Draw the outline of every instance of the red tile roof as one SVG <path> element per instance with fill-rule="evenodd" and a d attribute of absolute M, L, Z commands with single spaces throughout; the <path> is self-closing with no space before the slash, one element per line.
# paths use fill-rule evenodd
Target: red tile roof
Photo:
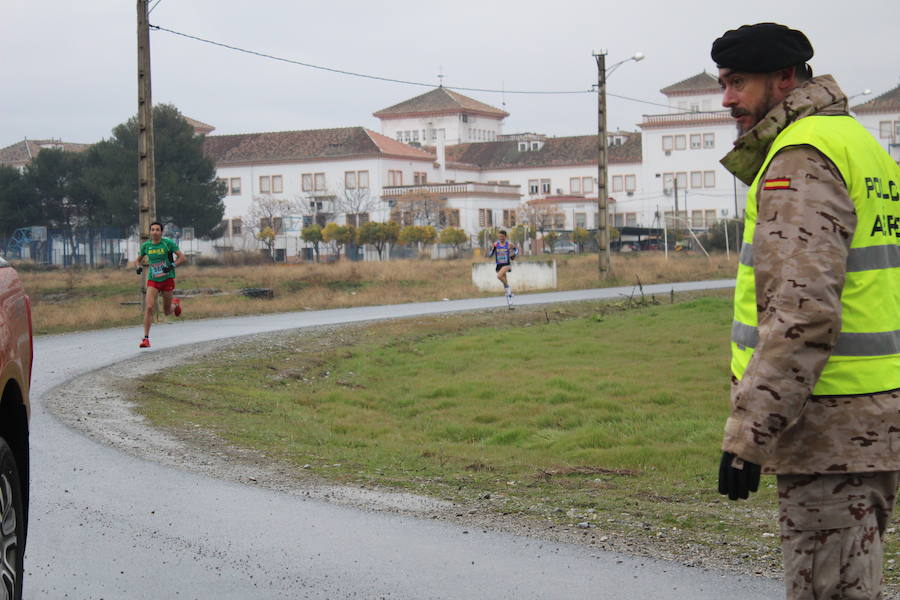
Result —
<path fill-rule="evenodd" d="M 555 138 L 546 138 L 540 150 L 519 151 L 518 141 L 502 141 L 453 145 L 446 148 L 447 163 L 459 163 L 487 169 L 547 167 L 597 163 L 597 135 L 592 135 Z M 623 144 L 609 147 L 607 156 L 610 163 L 629 163 L 642 161 L 641 144 L 641 134 L 632 132 L 616 132 L 616 135 L 627 135 L 627 141 Z"/>
<path fill-rule="evenodd" d="M 415 116 L 464 113 L 479 114 L 500 119 L 510 116 L 507 112 L 484 103 L 478 101 L 444 87 L 439 87 L 430 91 L 392 106 L 373 113 L 374 116 L 382 119 L 401 118 Z"/>
<path fill-rule="evenodd" d="M 671 85 L 661 89 L 660 92 L 667 96 L 674 95 L 683 95 L 703 93 L 721 92 L 721 88 L 716 77 L 703 71 L 703 72 Z"/>
<path fill-rule="evenodd" d="M 895 112 L 900 111 L 900 84 L 897 87 L 869 101 L 854 107 L 851 110 L 856 113 L 870 113 Z"/>
<path fill-rule="evenodd" d="M 45 140 L 32 140 L 26 139 L 1 149 L 0 150 L 0 165 L 19 166 L 23 166 L 29 163 L 42 149 L 53 148 L 71 152 L 82 152 L 91 146 L 91 144 L 64 142 L 60 140 L 49 139 Z"/>
<path fill-rule="evenodd" d="M 207 136 L 204 141 L 204 152 L 219 166 L 245 163 L 278 162 L 348 158 L 352 157 L 389 155 L 413 159 L 434 161 L 433 155 L 361 127 L 347 127 L 331 129 L 273 132 Z"/>
<path fill-rule="evenodd" d="M 204 134 L 208 134 L 215 130 L 215 127 L 183 115 L 182 116 L 185 120 L 194 130 L 196 135 Z"/>

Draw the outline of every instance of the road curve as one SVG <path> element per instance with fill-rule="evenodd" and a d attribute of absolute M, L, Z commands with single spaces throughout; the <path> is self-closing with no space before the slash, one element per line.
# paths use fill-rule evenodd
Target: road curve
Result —
<path fill-rule="evenodd" d="M 780 596 L 781 583 L 757 577 L 740 576 L 460 526 L 455 524 L 355 509 L 217 480 L 138 459 L 99 444 L 62 424 L 43 405 L 46 393 L 80 374 L 138 356 L 139 328 L 133 328 L 37 337 L 32 394 L 32 514 L 26 559 L 25 598 L 98 599 L 187 598 L 227 600 L 299 598 L 324 599 L 361 598 L 419 599 L 482 598 L 548 599 L 565 598 L 717 599 L 746 600 Z M 186 322 L 153 330 L 154 353 L 179 345 L 249 334 L 322 325 L 502 307 L 502 297 L 331 310 Z M 523 295 L 516 297 L 519 305 L 614 298 L 633 293 L 631 287 Z M 645 286 L 646 294 L 733 287 L 733 280 Z"/>

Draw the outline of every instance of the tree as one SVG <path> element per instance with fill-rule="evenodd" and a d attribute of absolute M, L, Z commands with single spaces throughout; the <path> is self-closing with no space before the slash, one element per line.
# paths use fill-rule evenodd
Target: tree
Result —
<path fill-rule="evenodd" d="M 0 236 L 11 236 L 17 228 L 35 225 L 44 225 L 36 192 L 25 180 L 21 173 L 16 169 L 5 165 L 0 167 Z"/>
<path fill-rule="evenodd" d="M 215 164 L 203 152 L 203 137 L 194 135 L 194 130 L 175 107 L 170 105 L 156 105 L 153 111 L 155 146 L 157 217 L 162 222 L 194 227 L 198 236 L 206 236 L 219 224 L 224 213 L 224 186 L 216 180 Z M 136 116 L 114 128 L 112 138 L 100 142 L 87 150 L 86 186 L 100 198 L 106 210 L 108 224 L 124 227 L 133 226 L 137 219 L 137 204 L 138 122 Z"/>
<path fill-rule="evenodd" d="M 479 245 L 483 250 L 487 251 L 492 241 L 497 238 L 499 229 L 495 227 L 486 228 L 479 231 L 478 236 Z"/>
<path fill-rule="evenodd" d="M 334 202 L 336 212 L 345 214 L 346 224 L 359 227 L 363 225 L 361 221 L 364 214 L 367 221 L 370 214 L 378 205 L 379 201 L 371 195 L 371 191 L 366 183 L 366 187 L 359 187 L 359 182 L 355 182 L 353 187 L 347 187 L 346 184 L 340 186 Z"/>
<path fill-rule="evenodd" d="M 336 248 L 338 257 L 340 257 L 342 248 L 348 244 L 353 242 L 355 238 L 355 228 L 348 226 L 341 226 L 333 222 L 326 225 L 322 232 L 324 241 L 334 244 Z"/>
<path fill-rule="evenodd" d="M 254 237 L 267 245 L 271 259 L 275 260 L 274 249 L 277 235 L 284 232 L 284 219 L 297 211 L 296 202 L 266 194 L 254 197 L 249 210 L 249 229 L 255 233 Z M 268 228 L 272 230 L 272 236 L 262 236 L 263 231 Z"/>
<path fill-rule="evenodd" d="M 455 256 L 459 258 L 462 245 L 468 242 L 469 238 L 465 231 L 459 228 L 447 227 L 440 232 L 439 237 L 440 243 L 453 246 L 454 250 Z"/>
<path fill-rule="evenodd" d="M 78 254 L 78 237 L 79 229 L 92 224 L 97 215 L 97 200 L 92 192 L 84 184 L 82 177 L 86 159 L 82 154 L 53 149 L 46 149 L 39 153 L 25 168 L 23 174 L 25 182 L 35 193 L 39 208 L 39 218 L 42 225 L 62 230 L 67 238 L 74 257 Z"/>
<path fill-rule="evenodd" d="M 375 247 L 381 261 L 383 251 L 388 244 L 392 244 L 397 241 L 400 233 L 399 223 L 391 222 L 384 223 L 376 222 L 369 222 L 362 225 L 357 231 L 357 244 L 369 244 Z"/>
<path fill-rule="evenodd" d="M 551 253 L 553 253 L 555 249 L 556 244 L 559 239 L 559 235 L 556 231 L 551 231 L 544 234 L 543 239 L 549 248 Z"/>
<path fill-rule="evenodd" d="M 580 254 L 584 252 L 584 246 L 591 238 L 591 234 L 584 228 L 578 227 L 573 230 L 573 242 L 578 246 Z"/>
<path fill-rule="evenodd" d="M 727 247 L 730 251 L 735 252 L 740 248 L 740 240 L 743 234 L 743 222 L 739 220 L 724 220 L 716 222 L 709 227 L 706 232 L 701 238 L 703 246 L 710 250 L 714 250 L 726 251 L 726 233 L 725 228 L 728 227 L 727 236 Z"/>
<path fill-rule="evenodd" d="M 526 250 L 526 241 L 534 241 L 536 238 L 536 229 L 532 226 L 519 224 L 509 232 L 509 237 L 513 243 L 517 244 L 524 254 Z"/>
<path fill-rule="evenodd" d="M 266 226 L 259 231 L 256 235 L 256 239 L 263 242 L 266 246 L 273 262 L 275 262 L 274 246 L 277 236 L 274 230 L 270 226 Z"/>
<path fill-rule="evenodd" d="M 437 231 L 433 226 L 427 225 L 423 226 L 415 225 L 408 225 L 399 232 L 398 240 L 401 245 L 409 245 L 416 244 L 418 252 L 422 253 L 424 246 L 435 243 L 437 236 Z"/>
<path fill-rule="evenodd" d="M 447 199 L 426 190 L 416 190 L 397 197 L 393 212 L 398 218 L 392 218 L 400 222 L 407 222 L 413 225 L 420 225 L 436 227 L 440 224 L 441 217 L 446 211 Z"/>
<path fill-rule="evenodd" d="M 320 254 L 319 245 L 323 240 L 322 228 L 317 224 L 313 223 L 302 230 L 301 237 L 307 242 L 312 244 L 314 249 L 316 263 L 319 262 L 319 258 Z"/>

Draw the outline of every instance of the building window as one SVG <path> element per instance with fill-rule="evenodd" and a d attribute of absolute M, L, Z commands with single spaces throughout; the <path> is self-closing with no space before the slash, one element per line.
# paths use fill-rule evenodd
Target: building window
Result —
<path fill-rule="evenodd" d="M 637 213 L 633 212 L 625 213 L 625 226 L 630 227 L 637 227 Z"/>
<path fill-rule="evenodd" d="M 356 189 L 357 185 L 357 175 L 355 171 L 346 171 L 345 174 L 345 188 L 349 190 Z"/>
<path fill-rule="evenodd" d="M 589 177 L 582 177 L 582 193 L 585 194 L 593 193 L 593 177 L 587 176 Z"/>
<path fill-rule="evenodd" d="M 541 192 L 544 194 L 550 194 L 551 192 L 551 180 L 549 179 L 541 179 Z"/>
<path fill-rule="evenodd" d="M 276 234 L 282 233 L 282 217 L 261 217 L 260 220 L 260 230 L 263 230 L 267 228 L 271 228 Z"/>
<path fill-rule="evenodd" d="M 539 192 L 539 180 L 535 179 L 531 179 L 533 180 L 529 180 L 529 195 L 537 195 Z"/>
<path fill-rule="evenodd" d="M 686 135 L 676 135 L 675 138 L 675 150 L 686 150 Z"/>
<path fill-rule="evenodd" d="M 365 171 L 357 171 L 357 184 L 359 189 L 369 189 L 369 175 L 367 170 Z"/>
<path fill-rule="evenodd" d="M 582 229 L 586 228 L 586 213 L 580 212 L 582 213 L 575 213 L 575 227 L 578 228 L 582 228 Z"/>
<path fill-rule="evenodd" d="M 479 209 L 479 226 L 482 228 L 488 228 L 493 226 L 493 213 L 491 209 Z"/>
<path fill-rule="evenodd" d="M 230 195 L 241 195 L 241 178 L 230 178 L 229 183 L 230 181 Z"/>
<path fill-rule="evenodd" d="M 715 175 L 715 171 L 704 171 L 704 187 L 709 188 L 713 188 L 716 186 Z"/>
<path fill-rule="evenodd" d="M 701 171 L 692 171 L 690 175 L 690 182 L 691 188 L 703 188 L 703 175 Z"/>
<path fill-rule="evenodd" d="M 425 185 L 427 182 L 427 172 L 414 172 L 414 181 L 415 185 Z"/>
<path fill-rule="evenodd" d="M 691 227 L 698 228 L 703 226 L 703 210 L 692 210 L 691 213 Z"/>
<path fill-rule="evenodd" d="M 625 222 L 625 215 L 621 213 L 615 213 L 614 218 L 613 225 L 618 228 L 624 227 Z"/>
<path fill-rule="evenodd" d="M 280 175 L 272 175 L 271 178 L 272 193 L 282 193 L 283 189 L 282 176 Z"/>
<path fill-rule="evenodd" d="M 403 185 L 403 176 L 402 171 L 396 170 L 388 170 L 388 186 L 399 186 Z"/>
<path fill-rule="evenodd" d="M 716 213 L 716 209 L 709 209 L 705 211 L 705 223 L 706 227 L 712 226 L 717 220 Z"/>
<path fill-rule="evenodd" d="M 691 149 L 701 149 L 701 134 L 690 134 L 690 145 Z"/>
<path fill-rule="evenodd" d="M 662 147 L 663 151 L 671 151 L 673 148 L 673 136 L 669 135 L 667 136 L 662 136 Z"/>
<path fill-rule="evenodd" d="M 624 188 L 623 187 L 623 175 L 614 175 L 612 178 L 612 192 L 622 192 Z"/>
<path fill-rule="evenodd" d="M 442 227 L 452 227 L 459 228 L 459 209 L 446 209 L 439 215 L 439 222 Z"/>
<path fill-rule="evenodd" d="M 419 130 L 413 130 L 412 133 L 412 141 L 417 143 L 419 140 Z"/>
<path fill-rule="evenodd" d="M 313 174 L 302 174 L 301 179 L 301 190 L 304 192 L 308 192 L 313 191 Z"/>
<path fill-rule="evenodd" d="M 531 144 L 531 149 L 532 151 L 536 151 L 540 149 L 540 143 L 536 141 L 533 141 Z"/>
<path fill-rule="evenodd" d="M 580 194 L 582 190 L 581 189 L 581 178 L 577 177 L 571 177 L 570 180 L 570 193 L 575 194 Z"/>
<path fill-rule="evenodd" d="M 687 190 L 687 172 L 677 172 L 676 177 L 677 187 L 681 190 Z"/>
<path fill-rule="evenodd" d="M 879 137 L 883 139 L 888 139 L 892 137 L 892 125 L 893 125 L 891 121 L 880 121 L 879 124 Z"/>
<path fill-rule="evenodd" d="M 511 210 L 503 209 L 503 218 L 502 225 L 505 227 L 516 227 L 516 214 L 515 210 Z"/>
<path fill-rule="evenodd" d="M 354 227 L 360 227 L 364 224 L 369 222 L 369 212 L 364 212 L 360 213 L 345 213 L 345 223 Z"/>
<path fill-rule="evenodd" d="M 565 229 L 565 214 L 555 214 L 553 220 L 553 228 L 557 230 L 561 230 Z"/>
<path fill-rule="evenodd" d="M 715 133 L 704 133 L 703 136 L 703 147 L 706 149 L 711 149 L 715 147 Z"/>
<path fill-rule="evenodd" d="M 518 148 L 520 152 L 529 150 L 528 149 L 528 143 L 526 142 L 519 142 L 518 147 Z"/>
<path fill-rule="evenodd" d="M 632 174 L 633 175 L 625 175 L 624 179 L 625 189 L 626 192 L 634 192 L 636 189 L 636 176 Z"/>
<path fill-rule="evenodd" d="M 232 218 L 231 221 L 231 232 L 232 236 L 241 235 L 242 231 L 242 222 L 241 218 Z"/>
<path fill-rule="evenodd" d="M 271 181 L 270 176 L 259 176 L 259 192 L 262 194 L 267 194 L 271 193 Z"/>
<path fill-rule="evenodd" d="M 315 191 L 326 191 L 326 182 L 324 173 L 315 173 L 314 176 L 315 187 Z"/>
<path fill-rule="evenodd" d="M 460 115 L 462 123 L 467 123 L 468 121 L 468 115 L 466 114 L 462 114 Z"/>

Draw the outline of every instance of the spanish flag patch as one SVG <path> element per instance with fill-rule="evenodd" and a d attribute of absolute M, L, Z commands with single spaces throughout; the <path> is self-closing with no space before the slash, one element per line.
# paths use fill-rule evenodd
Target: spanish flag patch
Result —
<path fill-rule="evenodd" d="M 778 178 L 776 179 L 767 179 L 764 181 L 763 190 L 770 190 L 789 189 L 791 185 L 791 178 Z"/>

